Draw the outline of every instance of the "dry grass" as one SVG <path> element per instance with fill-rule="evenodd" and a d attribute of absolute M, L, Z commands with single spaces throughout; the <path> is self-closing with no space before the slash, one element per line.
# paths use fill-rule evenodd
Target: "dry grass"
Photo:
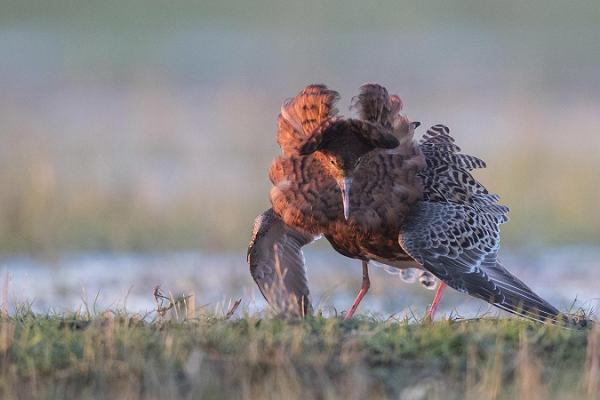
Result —
<path fill-rule="evenodd" d="M 26 307 L 0 321 L 0 391 L 3 398 L 121 398 L 125 399 L 194 398 L 342 398 L 352 399 L 375 398 L 427 399 L 594 398 L 598 397 L 598 330 L 572 331 L 512 319 L 492 320 L 444 321 L 432 324 L 413 321 L 359 319 L 351 321 L 318 317 L 305 320 L 285 320 L 249 315 L 231 319 L 231 307 L 215 314 L 199 308 L 193 317 L 166 318 L 158 315 L 151 320 L 123 313 L 107 312 L 96 314 L 34 315 Z"/>

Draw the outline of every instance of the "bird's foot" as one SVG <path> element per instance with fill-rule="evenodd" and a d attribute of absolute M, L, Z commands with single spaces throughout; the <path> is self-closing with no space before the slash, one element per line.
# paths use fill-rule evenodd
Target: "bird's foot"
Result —
<path fill-rule="evenodd" d="M 435 313 L 441 300 L 443 292 L 446 286 L 446 284 L 445 283 L 440 281 L 439 285 L 436 291 L 434 298 L 430 307 L 425 317 L 426 322 L 427 321 L 433 321 Z"/>
<path fill-rule="evenodd" d="M 370 281 L 368 273 L 368 262 L 363 261 L 363 279 L 361 288 L 351 307 L 344 317 L 344 320 L 350 320 L 353 316 L 363 298 L 369 290 L 370 286 Z"/>

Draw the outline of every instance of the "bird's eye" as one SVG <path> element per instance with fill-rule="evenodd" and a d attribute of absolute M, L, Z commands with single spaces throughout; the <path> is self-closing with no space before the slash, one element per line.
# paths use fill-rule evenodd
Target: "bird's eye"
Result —
<path fill-rule="evenodd" d="M 330 164 L 335 165 L 335 161 L 333 159 L 329 161 L 332 163 Z"/>

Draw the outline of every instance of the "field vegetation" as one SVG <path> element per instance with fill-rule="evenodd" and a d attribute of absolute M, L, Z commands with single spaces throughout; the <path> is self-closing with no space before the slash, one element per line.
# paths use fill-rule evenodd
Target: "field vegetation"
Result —
<path fill-rule="evenodd" d="M 95 313 L 90 311 L 68 314 L 34 314 L 26 307 L 22 307 L 13 315 L 4 315 L 0 321 L 0 393 L 3 399 L 30 398 L 79 398 L 162 399 L 166 398 L 295 399 L 388 399 L 596 399 L 600 393 L 600 331 L 598 327 L 582 330 L 570 330 L 513 319 L 442 320 L 434 323 L 409 319 L 362 317 L 351 321 L 318 316 L 304 320 L 287 320 L 265 315 L 250 315 L 230 307 L 217 307 L 214 312 L 202 307 L 191 314 L 181 308 L 145 316 L 109 311 Z"/>

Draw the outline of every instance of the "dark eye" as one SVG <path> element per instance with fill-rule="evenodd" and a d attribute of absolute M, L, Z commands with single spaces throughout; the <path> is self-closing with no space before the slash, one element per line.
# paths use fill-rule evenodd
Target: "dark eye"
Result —
<path fill-rule="evenodd" d="M 330 160 L 331 164 L 334 165 L 335 165 L 335 161 L 334 160 Z"/>

